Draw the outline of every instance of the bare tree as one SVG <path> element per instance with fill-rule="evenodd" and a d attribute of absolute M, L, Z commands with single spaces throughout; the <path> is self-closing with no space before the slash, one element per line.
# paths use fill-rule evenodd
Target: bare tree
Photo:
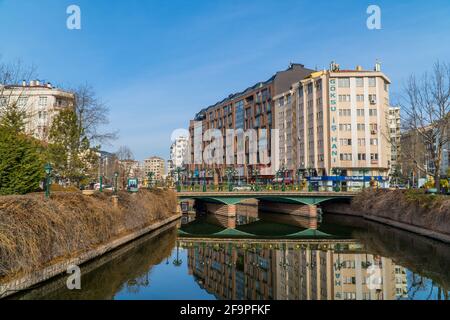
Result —
<path fill-rule="evenodd" d="M 91 143 L 106 143 L 117 138 L 117 132 L 101 132 L 100 130 L 101 126 L 109 124 L 108 117 L 109 111 L 107 107 L 97 96 L 93 88 L 88 85 L 83 85 L 72 91 L 75 93 L 75 108 L 79 123 L 79 128 Z"/>
<path fill-rule="evenodd" d="M 439 189 L 440 185 L 440 175 L 441 163 L 445 146 L 449 143 L 450 101 L 450 65 L 445 63 L 436 62 L 431 73 L 425 73 L 419 80 L 412 74 L 404 90 L 404 95 L 401 105 L 403 111 L 406 117 L 403 122 L 409 134 L 418 136 L 415 138 L 425 145 L 425 151 L 434 168 L 431 173 L 434 177 L 435 183 L 435 187 Z M 414 163 L 419 169 L 429 171 L 422 164 L 419 159 L 413 159 Z"/>
<path fill-rule="evenodd" d="M 125 146 L 121 146 L 115 154 L 115 155 L 117 159 L 117 167 L 119 174 L 119 179 L 123 188 L 126 188 L 127 179 L 129 178 L 135 164 L 134 156 L 132 152 L 129 147 Z"/>
<path fill-rule="evenodd" d="M 26 104 L 21 104 L 21 98 L 23 95 L 25 87 L 18 84 L 23 81 L 28 81 L 33 77 L 35 77 L 36 69 L 32 66 L 26 66 L 19 60 L 16 61 L 11 63 L 6 63 L 0 62 L 0 117 L 2 120 L 2 124 L 10 127 L 14 127 L 16 131 L 23 131 L 25 128 L 27 117 L 27 108 Z"/>

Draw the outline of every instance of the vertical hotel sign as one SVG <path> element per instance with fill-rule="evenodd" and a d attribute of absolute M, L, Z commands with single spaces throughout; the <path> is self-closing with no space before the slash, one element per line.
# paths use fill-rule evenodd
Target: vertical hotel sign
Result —
<path fill-rule="evenodd" d="M 338 135 L 337 112 L 337 88 L 336 79 L 330 78 L 329 83 L 329 88 L 330 110 L 330 129 L 331 151 L 331 164 L 336 165 L 338 161 Z"/>

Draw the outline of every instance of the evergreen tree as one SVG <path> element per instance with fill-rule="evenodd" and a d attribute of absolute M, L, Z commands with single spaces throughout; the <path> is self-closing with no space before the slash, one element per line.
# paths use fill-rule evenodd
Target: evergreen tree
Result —
<path fill-rule="evenodd" d="M 39 190 L 39 185 L 44 177 L 44 163 L 38 143 L 32 138 L 26 136 L 22 133 L 18 133 L 13 127 L 7 127 L 0 125 L 0 195 L 15 194 L 23 194 Z"/>
<path fill-rule="evenodd" d="M 80 128 L 78 118 L 76 112 L 71 109 L 60 110 L 58 115 L 54 118 L 49 134 L 50 143 L 48 147 L 48 156 L 49 160 L 53 165 L 55 173 L 60 180 L 68 180 L 69 182 L 79 184 L 85 177 L 90 175 L 91 171 L 95 168 L 97 157 L 95 153 L 95 149 L 91 149 L 89 141 L 84 134 L 84 130 Z"/>

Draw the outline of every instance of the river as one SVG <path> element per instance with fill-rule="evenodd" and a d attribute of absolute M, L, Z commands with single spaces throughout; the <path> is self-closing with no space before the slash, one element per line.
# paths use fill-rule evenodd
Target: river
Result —
<path fill-rule="evenodd" d="M 398 299 L 427 300 L 448 299 L 450 284 L 450 246 L 442 243 L 383 225 L 358 218 L 325 214 L 319 221 L 277 214 L 259 213 L 249 210 L 245 210 L 235 218 L 226 218 L 213 215 L 203 216 L 194 214 L 186 215 L 179 221 L 120 248 L 82 267 L 81 290 L 68 290 L 66 286 L 67 276 L 63 276 L 11 297 L 15 299 L 225 299 L 356 300 Z"/>

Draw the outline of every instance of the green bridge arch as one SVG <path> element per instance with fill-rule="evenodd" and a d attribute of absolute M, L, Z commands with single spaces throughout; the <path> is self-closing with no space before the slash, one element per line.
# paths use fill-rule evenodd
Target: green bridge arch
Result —
<path fill-rule="evenodd" d="M 312 205 L 317 205 L 327 201 L 336 200 L 351 200 L 353 195 L 292 195 L 283 195 L 279 194 L 275 195 L 257 195 L 259 194 L 243 195 L 224 194 L 218 195 L 206 195 L 198 194 L 194 195 L 179 195 L 179 200 L 198 200 L 211 203 L 215 203 L 227 205 L 235 205 L 240 203 L 245 200 L 253 199 L 277 203 L 295 204 Z"/>

